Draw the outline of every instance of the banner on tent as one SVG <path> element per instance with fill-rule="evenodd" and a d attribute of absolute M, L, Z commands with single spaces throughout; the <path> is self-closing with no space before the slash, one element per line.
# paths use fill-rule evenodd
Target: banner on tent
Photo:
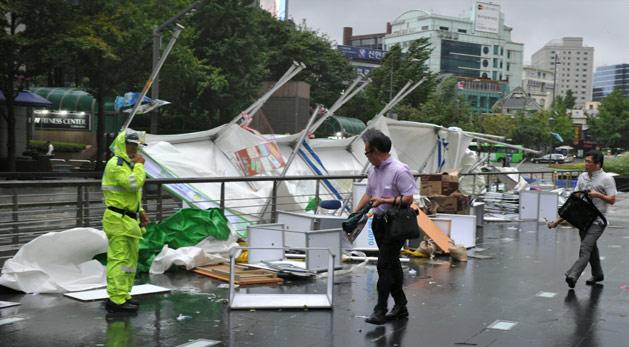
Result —
<path fill-rule="evenodd" d="M 241 170 L 245 176 L 255 176 L 262 173 L 267 172 L 281 168 L 285 166 L 285 162 L 278 145 L 274 142 L 267 142 L 255 146 L 242 149 L 235 152 L 235 157 Z"/>

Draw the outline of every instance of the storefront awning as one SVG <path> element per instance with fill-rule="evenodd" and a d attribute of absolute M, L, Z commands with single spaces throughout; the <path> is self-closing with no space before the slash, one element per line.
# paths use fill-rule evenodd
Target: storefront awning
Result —
<path fill-rule="evenodd" d="M 37 94 L 30 91 L 20 91 L 17 95 L 14 100 L 14 104 L 18 106 L 44 107 L 51 107 L 52 103 L 45 98 Z M 0 103 L 6 102 L 6 98 L 0 90 Z"/>

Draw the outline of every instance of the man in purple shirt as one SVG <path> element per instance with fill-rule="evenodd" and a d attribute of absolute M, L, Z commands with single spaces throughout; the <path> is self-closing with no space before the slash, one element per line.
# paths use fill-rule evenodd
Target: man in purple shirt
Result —
<path fill-rule="evenodd" d="M 355 212 L 359 210 L 367 203 L 371 201 L 375 215 L 372 224 L 372 228 L 379 250 L 377 266 L 378 276 L 377 288 L 378 292 L 378 301 L 372 314 L 365 321 L 374 324 L 382 324 L 386 321 L 404 318 L 408 317 L 407 300 L 403 290 L 403 273 L 399 257 L 404 240 L 393 240 L 388 233 L 386 213 L 396 199 L 402 199 L 402 204 L 411 204 L 413 200 L 413 194 L 417 192 L 417 185 L 407 165 L 390 156 L 391 139 L 376 129 L 368 129 L 362 137 L 365 144 L 365 154 L 372 166 L 368 173 L 368 182 L 366 192 L 354 208 Z M 395 305 L 391 311 L 387 314 L 388 298 L 390 294 L 393 298 Z"/>

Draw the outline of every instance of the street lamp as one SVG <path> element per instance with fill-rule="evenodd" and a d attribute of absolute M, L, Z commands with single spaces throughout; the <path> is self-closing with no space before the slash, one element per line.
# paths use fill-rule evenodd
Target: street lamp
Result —
<path fill-rule="evenodd" d="M 181 11 L 180 12 L 163 23 L 153 31 L 153 61 L 152 63 L 154 71 L 160 60 L 161 56 L 160 54 L 162 34 L 166 29 L 168 27 L 176 22 L 180 18 L 196 10 L 205 0 L 199 0 Z M 153 134 L 157 134 L 158 130 L 158 124 L 159 110 L 155 110 L 151 115 L 150 124 L 150 132 Z M 159 74 L 153 82 L 151 92 L 151 97 L 156 100 L 159 96 Z"/>
<path fill-rule="evenodd" d="M 554 106 L 555 100 L 556 91 L 557 87 L 556 83 L 557 77 L 557 65 L 560 64 L 558 60 L 558 55 L 559 54 L 555 53 L 554 66 L 553 86 L 552 100 L 552 103 Z"/>

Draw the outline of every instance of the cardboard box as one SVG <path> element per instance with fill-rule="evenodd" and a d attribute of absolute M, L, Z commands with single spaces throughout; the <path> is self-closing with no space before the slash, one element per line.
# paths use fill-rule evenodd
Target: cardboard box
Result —
<path fill-rule="evenodd" d="M 441 174 L 421 175 L 421 188 L 420 193 L 425 196 L 436 195 L 445 195 L 447 196 L 458 190 L 459 185 L 457 176 L 446 173 Z"/>
<path fill-rule="evenodd" d="M 428 197 L 432 205 L 437 204 L 437 212 L 442 213 L 456 213 L 457 209 L 457 197 L 455 196 L 433 195 Z"/>
<path fill-rule="evenodd" d="M 436 205 L 436 212 L 440 213 L 463 214 L 469 214 L 470 206 L 470 198 L 464 195 L 457 191 L 452 194 L 448 196 L 442 195 L 433 195 L 428 197 L 431 202 L 431 204 Z M 433 210 L 435 206 L 431 206 L 431 210 Z"/>

